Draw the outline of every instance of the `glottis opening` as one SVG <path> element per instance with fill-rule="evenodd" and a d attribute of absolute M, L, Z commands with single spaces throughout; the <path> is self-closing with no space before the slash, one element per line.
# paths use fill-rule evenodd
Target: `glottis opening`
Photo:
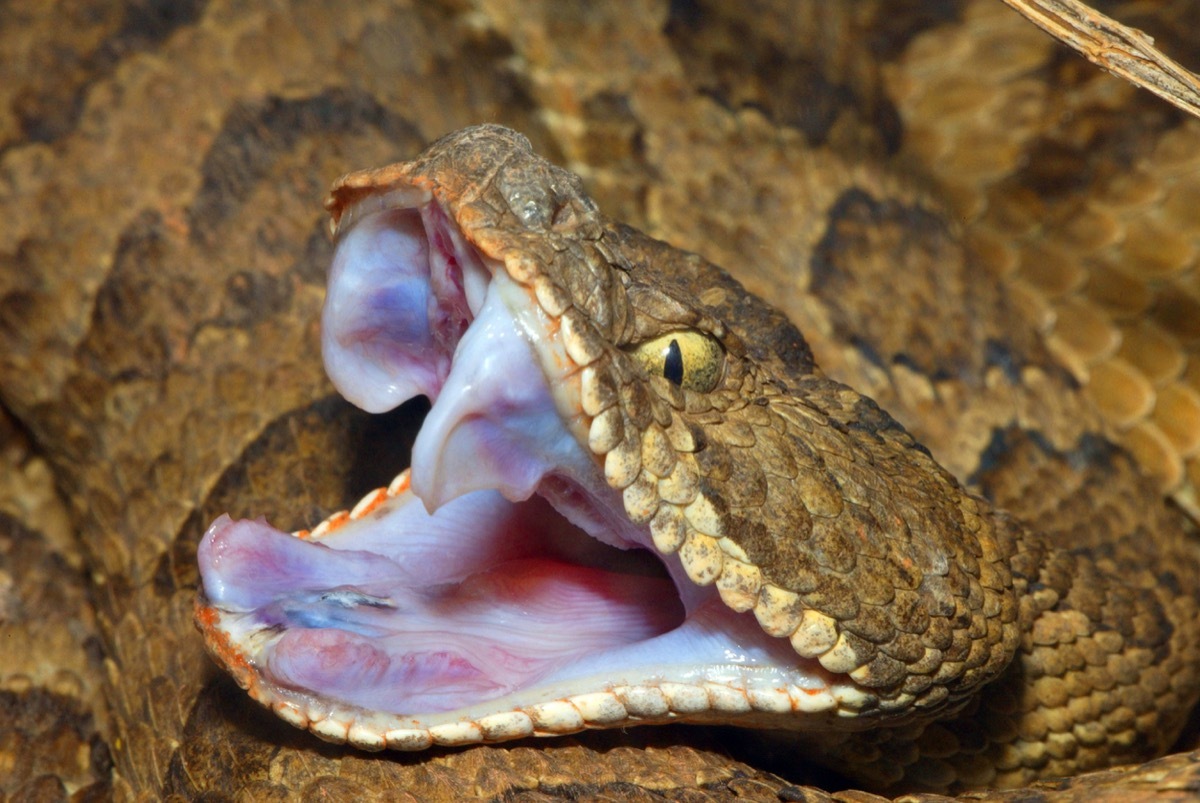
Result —
<path fill-rule="evenodd" d="M 664 561 L 653 549 L 648 526 L 632 524 L 589 450 L 579 401 L 578 373 L 531 292 L 473 246 L 428 193 L 405 187 L 367 197 L 343 212 L 323 320 L 323 352 L 329 375 L 346 398 L 370 411 L 386 411 L 419 394 L 431 399 L 431 408 L 414 445 L 411 472 L 311 533 L 285 534 L 260 521 L 217 520 L 198 551 L 203 585 L 197 617 L 211 651 L 259 701 L 326 738 L 370 747 L 465 743 L 571 731 L 628 720 L 661 721 L 678 716 L 703 718 L 709 710 L 824 710 L 834 707 L 833 681 L 814 664 L 802 669 L 787 641 L 765 637 L 753 617 L 729 610 L 712 587 L 694 586 L 673 556 Z"/>

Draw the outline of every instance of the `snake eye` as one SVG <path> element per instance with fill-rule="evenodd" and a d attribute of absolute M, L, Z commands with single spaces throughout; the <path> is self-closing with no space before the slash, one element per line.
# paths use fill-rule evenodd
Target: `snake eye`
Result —
<path fill-rule="evenodd" d="M 715 389 L 724 374 L 725 352 L 719 341 L 711 335 L 693 330 L 682 330 L 668 333 L 640 343 L 630 348 L 630 354 L 652 375 L 663 377 L 681 388 L 705 394 Z"/>

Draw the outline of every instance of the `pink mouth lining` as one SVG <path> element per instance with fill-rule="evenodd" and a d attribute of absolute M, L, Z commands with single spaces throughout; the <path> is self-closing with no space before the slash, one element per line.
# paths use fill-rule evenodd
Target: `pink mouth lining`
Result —
<path fill-rule="evenodd" d="M 571 376 L 549 377 L 545 350 L 561 349 L 528 316 L 528 293 L 466 243 L 435 202 L 417 208 L 381 209 L 361 216 L 339 236 L 323 322 L 323 350 L 328 372 L 342 394 L 369 411 L 385 411 L 418 394 L 434 402 L 414 449 L 411 493 L 407 488 L 318 538 L 304 540 L 274 530 L 263 522 L 218 519 L 200 545 L 202 623 L 212 652 L 266 703 L 277 698 L 398 715 L 413 727 L 468 711 L 503 711 L 621 684 L 728 683 L 741 693 L 828 695 L 829 677 L 801 664 L 785 640 L 766 638 L 752 616 L 732 612 L 712 588 L 691 584 L 677 559 L 664 562 L 653 552 L 648 527 L 628 522 L 620 494 L 607 486 L 601 470 L 564 421 L 549 387 L 569 388 Z"/>

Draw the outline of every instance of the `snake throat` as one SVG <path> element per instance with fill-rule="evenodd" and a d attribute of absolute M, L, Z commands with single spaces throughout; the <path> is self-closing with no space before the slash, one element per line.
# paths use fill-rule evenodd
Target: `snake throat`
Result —
<path fill-rule="evenodd" d="M 419 394 L 433 402 L 414 446 L 411 471 L 310 531 L 285 535 L 261 521 L 216 520 L 203 539 L 199 554 L 203 585 L 197 616 L 211 652 L 260 703 L 326 739 L 368 748 L 414 749 L 567 733 L 587 728 L 678 720 L 707 722 L 736 716 L 746 725 L 821 730 L 823 721 L 861 708 L 865 695 L 853 682 L 797 655 L 786 638 L 771 638 L 750 613 L 733 611 L 713 585 L 696 585 L 677 557 L 659 554 L 649 523 L 630 521 L 623 494 L 606 481 L 605 466 L 585 447 L 594 434 L 583 404 L 580 375 L 561 330 L 523 286 L 464 237 L 430 193 L 404 186 L 362 199 L 342 213 L 323 320 L 323 351 L 328 373 L 344 396 L 367 411 L 383 412 Z"/>

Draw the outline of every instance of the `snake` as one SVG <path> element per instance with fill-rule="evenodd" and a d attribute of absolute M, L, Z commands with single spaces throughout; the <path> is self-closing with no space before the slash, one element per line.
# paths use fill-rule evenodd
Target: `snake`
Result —
<path fill-rule="evenodd" d="M 1169 748 L 1194 695 L 1194 555 L 1184 532 L 1189 501 L 1187 215 L 1195 126 L 1081 63 L 1007 11 L 982 2 L 913 7 L 762 4 L 751 17 L 700 4 L 602 8 L 434 4 L 333 9 L 184 4 L 155 16 L 139 5 L 69 19 L 22 10 L 21 26 L 0 26 L 15 74 L 0 152 L 5 207 L 0 292 L 5 453 L 5 627 L 36 622 L 4 671 L 5 706 L 27 705 L 4 745 L 6 791 L 120 799 L 351 796 L 391 799 L 613 797 L 831 799 L 795 766 L 820 755 L 853 780 L 881 791 L 1010 785 L 1148 758 Z M 408 727 L 408 747 L 435 736 L 450 746 L 377 755 L 323 743 L 258 709 L 208 660 L 191 620 L 202 571 L 196 549 L 223 514 L 308 533 L 313 550 L 398 503 L 409 448 L 419 490 L 422 443 L 413 419 L 438 420 L 412 401 L 379 418 L 359 413 L 333 391 L 317 360 L 326 267 L 336 257 L 313 199 L 347 166 L 408 160 L 438 134 L 483 119 L 504 121 L 588 185 L 532 156 L 523 138 L 491 127 L 444 141 L 405 169 L 423 174 L 450 252 L 505 266 L 491 310 L 524 294 L 524 320 L 568 334 L 558 358 L 598 357 L 616 379 L 592 370 L 590 404 L 619 387 L 621 436 L 655 431 L 637 460 L 597 429 L 615 477 L 637 462 L 667 470 L 667 444 L 698 477 L 684 528 L 636 524 L 671 550 L 661 571 L 585 543 L 579 573 L 642 589 L 699 589 L 661 613 L 669 627 L 695 609 L 735 623 L 755 656 L 814 654 L 781 697 L 769 683 L 738 699 L 708 676 L 703 696 L 771 731 L 803 727 L 768 712 L 805 702 L 819 727 L 764 748 L 755 731 L 663 725 L 468 746 L 481 727 Z M 1193 754 L 1185 752 L 1123 772 L 1095 772 L 1017 792 L 1028 799 L 1194 790 Z M 625 702 L 644 720 L 676 719 L 688 690 L 635 683 L 569 704 L 578 715 Z M 388 170 L 351 177 L 333 197 L 349 241 L 373 226 L 366 212 Z M 1165 42 L 1186 41 L 1188 7 L 1122 10 Z M 810 534 L 810 553 L 747 518 L 754 508 Z M 955 554 L 929 543 L 944 528 L 984 534 Z M 346 586 L 324 601 L 343 610 L 387 602 Z M 318 734 L 378 747 L 379 728 L 333 731 L 339 713 Z M 554 399 L 574 441 L 595 451 L 570 400 Z M 646 517 L 649 488 L 633 479 L 614 499 Z M 406 189 L 381 206 L 385 218 L 416 207 L 426 196 Z M 574 730 L 549 699 L 536 713 L 549 732 Z M 953 656 L 924 674 L 896 668 L 935 651 Z M 501 738 L 525 733 L 512 716 L 482 723 Z M 496 144 L 519 172 L 496 184 Z M 1143 265 L 1151 281 L 1132 285 L 1118 258 Z M 45 647 L 68 657 L 51 672 L 35 662 Z M 909 540 L 892 552 L 873 540 L 886 529 Z M 691 342 L 700 343 L 701 389 L 692 388 Z M 371 387 L 333 377 L 369 408 Z M 524 593 L 483 570 L 484 589 Z M 562 285 L 525 292 L 540 274 Z M 870 462 L 891 466 L 884 479 L 863 472 Z M 859 527 L 825 529 L 845 513 Z M 81 611 L 61 627 L 48 613 Z M 782 434 L 807 451 L 783 453 Z M 270 544 L 305 544 L 276 532 Z"/>

